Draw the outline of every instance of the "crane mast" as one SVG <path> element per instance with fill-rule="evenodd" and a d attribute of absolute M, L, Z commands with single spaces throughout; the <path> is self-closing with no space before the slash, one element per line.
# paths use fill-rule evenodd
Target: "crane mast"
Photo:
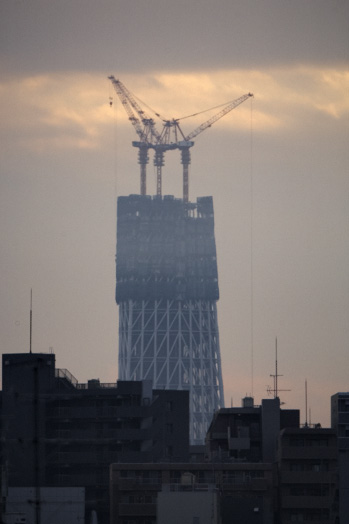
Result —
<path fill-rule="evenodd" d="M 185 137 L 181 129 L 177 119 L 176 124 L 185 140 L 178 142 L 178 147 L 181 152 L 181 162 L 183 166 L 183 200 L 188 203 L 189 197 L 189 175 L 190 153 L 190 148 L 195 144 L 191 139 L 197 136 L 205 130 L 213 125 L 217 121 L 234 109 L 239 105 L 249 98 L 253 96 L 250 92 L 231 102 L 219 112 L 203 123 Z"/>
<path fill-rule="evenodd" d="M 146 166 L 149 161 L 148 151 L 154 141 L 160 139 L 160 136 L 155 127 L 155 122 L 152 118 L 148 117 L 144 111 L 136 101 L 131 93 L 120 80 L 114 79 L 116 78 L 112 75 L 108 77 L 111 81 L 115 90 L 118 95 L 125 110 L 128 115 L 129 119 L 140 139 L 139 141 L 133 141 L 132 145 L 138 148 L 138 162 L 140 166 L 140 195 L 146 195 Z"/>
<path fill-rule="evenodd" d="M 141 108 L 130 91 L 121 82 L 112 75 L 108 77 L 111 81 L 119 97 L 131 123 L 139 137 L 140 141 L 133 141 L 132 145 L 138 148 L 138 162 L 140 166 L 140 195 L 146 195 L 146 166 L 149 161 L 149 149 L 154 149 L 154 165 L 156 168 L 156 195 L 162 196 L 162 168 L 164 165 L 164 153 L 169 150 L 179 149 L 181 153 L 181 163 L 183 167 L 183 198 L 184 202 L 189 202 L 189 179 L 190 149 L 194 144 L 193 139 L 253 95 L 252 93 L 248 93 L 230 102 L 220 111 L 195 129 L 186 136 L 178 123 L 180 119 L 164 120 L 161 134 L 156 129 L 154 120 L 146 115 L 145 111 Z"/>

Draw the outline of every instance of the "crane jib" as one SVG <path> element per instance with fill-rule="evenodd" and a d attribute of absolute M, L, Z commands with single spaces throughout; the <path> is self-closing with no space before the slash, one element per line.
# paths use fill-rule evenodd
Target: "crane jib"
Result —
<path fill-rule="evenodd" d="M 179 124 L 179 119 L 166 120 L 162 120 L 162 132 L 157 131 L 155 120 L 148 116 L 132 94 L 124 85 L 111 74 L 108 78 L 112 83 L 117 94 L 140 140 L 131 142 L 133 146 L 139 148 L 138 163 L 140 164 L 141 180 L 140 195 L 146 195 L 146 165 L 148 162 L 148 150 L 153 148 L 155 153 L 154 162 L 157 172 L 157 195 L 161 197 L 162 187 L 162 168 L 164 165 L 164 153 L 169 150 L 179 149 L 181 152 L 181 162 L 183 166 L 183 200 L 188 203 L 189 197 L 189 192 L 188 169 L 190 162 L 190 148 L 195 144 L 191 139 L 197 136 L 250 97 L 254 97 L 252 93 L 248 93 L 229 103 L 220 111 L 187 135 L 184 134 Z M 154 113 L 159 119 L 160 117 L 159 113 Z"/>

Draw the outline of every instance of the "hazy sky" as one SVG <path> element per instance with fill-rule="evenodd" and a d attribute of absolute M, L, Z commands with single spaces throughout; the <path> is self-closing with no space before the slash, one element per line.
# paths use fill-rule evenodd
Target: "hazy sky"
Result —
<path fill-rule="evenodd" d="M 190 198 L 213 194 L 220 284 L 219 321 L 226 404 L 240 405 L 241 397 L 253 393 L 256 403 L 267 396 L 266 388 L 273 383 L 276 336 L 278 341 L 279 389 L 286 408 L 301 408 L 304 422 L 304 381 L 308 380 L 308 403 L 312 422 L 330 423 L 330 394 L 349 389 L 349 125 L 349 2 L 345 0 L 176 0 L 30 0 L 0 0 L 1 177 L 0 181 L 1 309 L 2 352 L 28 352 L 30 291 L 33 287 L 33 352 L 55 351 L 57 367 L 67 368 L 82 382 L 94 377 L 108 383 L 117 379 L 117 308 L 114 301 L 115 271 L 116 197 L 140 191 L 137 152 L 130 143 L 137 137 L 106 77 L 111 74 L 120 79 L 132 92 L 166 118 L 185 116 L 226 102 L 253 91 L 254 101 L 247 101 L 195 139 L 190 172 Z M 181 165 L 178 151 L 167 153 L 162 192 L 181 197 Z M 212 114 L 182 121 L 188 133 Z M 151 161 L 148 167 L 148 187 L 151 194 L 155 192 L 155 174 Z M 110 109 L 109 95 L 115 99 Z"/>

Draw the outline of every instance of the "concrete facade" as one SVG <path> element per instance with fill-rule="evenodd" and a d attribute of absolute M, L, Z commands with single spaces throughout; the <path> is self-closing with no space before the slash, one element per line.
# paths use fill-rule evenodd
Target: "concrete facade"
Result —
<path fill-rule="evenodd" d="M 215 519 L 215 507 L 219 510 L 218 520 L 219 524 L 245 524 L 249 522 L 259 524 L 270 524 L 274 522 L 274 479 L 277 472 L 271 464 L 232 463 L 218 464 L 199 464 L 185 463 L 179 464 L 160 463 L 158 464 L 112 464 L 110 470 L 111 492 L 111 517 L 110 524 L 159 524 L 157 517 L 159 513 L 158 501 L 163 497 L 163 493 L 186 493 L 186 514 L 192 516 L 190 520 L 179 520 L 175 522 L 186 522 L 202 524 L 203 520 L 193 520 L 201 515 L 196 511 L 198 497 L 196 493 L 205 493 L 209 506 L 209 515 Z M 163 500 L 162 499 L 160 514 L 163 518 Z M 178 508 L 176 514 L 180 513 L 183 508 Z"/>
<path fill-rule="evenodd" d="M 178 485 L 175 489 L 171 486 L 164 486 L 162 491 L 158 493 L 157 504 L 157 524 L 175 524 L 187 522 L 197 524 L 220 524 L 219 498 L 218 490 L 214 487 L 207 486 L 207 488 L 199 491 L 196 486 L 189 487 L 186 485 Z"/>
<path fill-rule="evenodd" d="M 30 487 L 24 488 L 9 488 L 7 498 L 7 510 L 3 520 L 6 524 L 11 515 L 22 514 L 22 524 L 37 524 L 38 522 L 44 524 L 80 524 L 85 522 L 85 492 L 84 488 L 64 488 L 42 487 L 38 488 Z"/>
<path fill-rule="evenodd" d="M 251 397 L 248 402 L 243 398 L 242 407 L 224 408 L 216 412 L 209 427 L 206 438 L 206 451 L 208 460 L 215 461 L 245 460 L 249 462 L 275 463 L 277 459 L 277 446 L 280 430 L 287 427 L 299 428 L 299 410 L 288 410 L 280 409 L 280 398 L 268 399 L 263 399 L 261 405 L 255 406 Z"/>
<path fill-rule="evenodd" d="M 296 522 L 306 522 L 310 521 L 317 524 L 338 523 L 338 477 L 337 444 L 336 434 L 332 429 L 316 427 L 303 427 L 298 429 L 286 429 L 281 432 L 279 440 L 279 455 L 278 459 L 279 473 L 279 515 L 281 524 L 290 524 Z"/>
<path fill-rule="evenodd" d="M 120 381 L 114 384 L 102 384 L 98 379 L 91 380 L 86 384 L 80 384 L 69 371 L 55 368 L 55 356 L 50 354 L 3 354 L 2 428 L 2 464 L 5 469 L 6 484 L 10 487 L 84 487 L 86 496 L 86 520 L 95 510 L 99 524 L 109 524 L 109 465 L 116 461 L 135 462 L 189 460 L 189 396 L 187 391 L 176 391 L 152 390 L 150 382 Z"/>
<path fill-rule="evenodd" d="M 339 502 L 340 524 L 349 524 L 349 439 L 349 392 L 340 392 L 342 393 L 337 393 L 331 397 L 331 427 L 336 431 L 338 442 L 338 455 L 339 477 Z"/>

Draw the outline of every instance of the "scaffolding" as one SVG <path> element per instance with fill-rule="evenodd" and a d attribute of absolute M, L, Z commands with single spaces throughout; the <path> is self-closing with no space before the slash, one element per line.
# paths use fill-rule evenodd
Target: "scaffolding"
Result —
<path fill-rule="evenodd" d="M 116 300 L 119 306 L 119 380 L 152 380 L 154 389 L 184 389 L 190 391 L 190 438 L 192 444 L 199 444 L 203 442 L 214 412 L 224 406 L 224 402 L 216 303 L 219 297 L 214 225 L 213 202 L 211 197 L 198 198 L 196 203 L 189 203 L 171 196 L 157 197 L 132 195 L 118 198 L 116 289 Z"/>

